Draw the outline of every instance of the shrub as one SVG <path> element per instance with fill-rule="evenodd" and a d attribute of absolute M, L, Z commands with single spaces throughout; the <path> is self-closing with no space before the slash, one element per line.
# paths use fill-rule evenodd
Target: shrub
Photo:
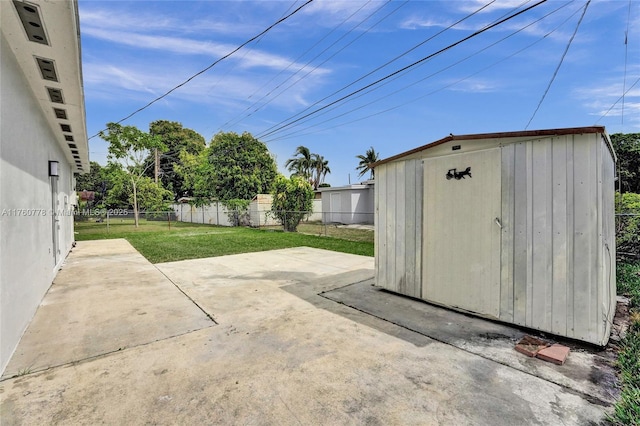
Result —
<path fill-rule="evenodd" d="M 272 213 L 280 222 L 283 226 L 285 231 L 295 232 L 299 223 L 312 209 L 312 201 L 314 197 L 314 192 L 309 182 L 300 177 L 294 176 L 289 179 L 281 175 L 276 178 L 274 183 L 272 207 Z"/>
<path fill-rule="evenodd" d="M 617 256 L 621 259 L 636 259 L 640 258 L 640 194 L 632 193 L 626 193 L 622 194 L 616 193 L 616 203 L 618 216 L 616 222 L 616 234 Z"/>

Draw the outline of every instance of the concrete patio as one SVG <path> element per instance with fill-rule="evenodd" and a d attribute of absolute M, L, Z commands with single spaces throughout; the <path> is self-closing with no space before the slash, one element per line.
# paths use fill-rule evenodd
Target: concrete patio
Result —
<path fill-rule="evenodd" d="M 593 349 L 574 347 L 565 365 L 557 366 L 516 353 L 512 345 L 524 331 L 449 311 L 373 288 L 373 258 L 307 248 L 299 248 L 151 265 L 125 240 L 80 242 L 67 259 L 10 362 L 0 383 L 0 424 L 421 424 L 471 424 L 475 425 L 542 424 L 584 425 L 600 423 L 613 400 L 613 372 Z"/>

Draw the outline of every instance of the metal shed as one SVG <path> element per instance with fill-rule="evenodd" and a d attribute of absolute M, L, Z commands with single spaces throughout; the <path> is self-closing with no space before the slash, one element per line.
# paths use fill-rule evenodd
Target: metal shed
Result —
<path fill-rule="evenodd" d="M 318 191 L 322 193 L 322 201 L 323 223 L 362 224 L 373 224 L 374 220 L 374 181 L 367 181 L 362 183 L 339 187 L 335 187 L 319 188 Z"/>
<path fill-rule="evenodd" d="M 376 285 L 392 291 L 481 316 L 599 345 L 607 344 L 616 303 L 614 201 L 615 155 L 604 126 L 451 136 L 376 163 L 375 218 Z"/>

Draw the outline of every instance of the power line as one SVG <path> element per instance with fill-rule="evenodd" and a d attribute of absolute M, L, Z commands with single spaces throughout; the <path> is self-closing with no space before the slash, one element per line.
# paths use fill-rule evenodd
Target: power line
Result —
<path fill-rule="evenodd" d="M 318 124 L 322 124 L 332 120 L 349 114 L 372 104 L 378 102 L 439 74 L 473 57 L 498 44 L 531 26 L 545 19 L 549 16 L 568 6 L 571 3 L 565 3 L 554 10 L 533 21 L 527 25 L 515 31 L 509 35 L 485 47 L 480 50 L 441 69 L 431 74 L 412 83 L 370 102 L 326 120 Z M 397 75 L 392 79 L 385 82 L 378 86 L 371 88 L 340 105 L 335 105 L 321 113 L 318 116 L 324 115 L 331 111 L 340 107 L 347 103 L 364 96 L 395 80 L 399 79 L 402 75 Z M 556 29 L 563 25 L 582 8 L 579 8 L 559 25 Z M 542 40 L 555 31 L 554 29 L 537 42 Z M 284 136 L 287 137 L 295 134 L 295 131 Z M 314 118 L 307 118 L 301 122 L 306 122 Z M 317 126 L 313 125 L 302 130 Z M 435 93 L 441 89 L 429 93 L 431 94 Z M 275 138 L 270 140 L 272 141 L 280 138 Z M 448 85 L 443 88 L 451 87 Z"/>
<path fill-rule="evenodd" d="M 335 52 L 306 73 L 306 74 L 285 88 L 281 90 L 278 94 L 255 110 L 244 118 L 247 118 L 264 107 L 284 93 L 287 90 L 297 84 L 322 65 L 327 62 L 359 39 L 368 33 L 368 32 L 409 2 L 405 0 L 402 4 L 383 17 L 365 31 Z M 381 9 L 382 9 L 382 6 L 361 22 L 358 26 L 365 22 Z M 336 42 L 344 38 L 354 30 L 352 30 L 342 36 Z M 313 106 L 309 106 L 304 110 L 307 110 Z M 320 54 L 313 58 L 316 59 Z"/>
<path fill-rule="evenodd" d="M 631 11 L 631 0 L 629 0 L 628 12 L 627 25 L 625 33 L 625 38 L 624 42 L 625 46 L 624 74 L 623 81 L 622 109 L 621 114 L 621 124 L 623 130 L 624 128 L 624 114 L 625 100 L 624 95 L 626 87 L 627 65 L 628 41 L 628 36 L 629 26 Z"/>
<path fill-rule="evenodd" d="M 288 77 L 256 101 L 246 107 L 244 111 L 237 115 L 232 119 L 224 123 L 218 130 L 222 130 L 222 128 L 236 124 L 249 117 L 267 104 L 266 103 L 247 115 L 243 115 L 255 106 L 261 101 L 270 95 L 275 90 L 294 77 L 305 68 L 313 61 L 337 43 L 343 38 L 368 19 L 385 5 L 383 5 L 337 40 L 330 45 L 317 55 L 308 61 L 294 73 Z M 255 90 L 247 99 L 250 99 L 291 67 L 296 62 L 312 50 L 364 8 L 371 1 L 367 1 L 359 8 L 341 22 L 310 47 L 291 62 L 289 63 L 287 67 L 281 70 L 259 89 Z M 316 66 L 314 70 L 318 68 Z"/>
<path fill-rule="evenodd" d="M 640 81 L 640 77 L 639 77 L 616 101 L 612 105 L 596 122 L 596 124 L 606 116 L 607 116 L 610 111 L 622 100 L 623 100 L 627 93 L 628 94 Z"/>
<path fill-rule="evenodd" d="M 543 95 L 538 104 L 530 119 L 525 127 L 526 131 L 537 113 L 553 83 L 558 73 L 566 55 L 568 51 L 584 17 L 591 0 L 588 0 L 585 6 L 582 14 L 571 37 L 568 42 L 566 47 L 547 87 L 544 92 Z"/>
<path fill-rule="evenodd" d="M 149 107 L 160 100 L 164 98 L 176 90 L 185 85 L 195 78 L 211 69 L 216 65 L 234 54 L 245 46 L 259 38 L 281 23 L 297 13 L 312 2 L 315 0 L 308 0 L 292 12 L 276 21 L 261 32 L 246 41 L 230 52 L 221 57 L 202 70 L 196 73 L 183 82 L 174 87 L 162 95 L 156 98 L 142 107 L 136 110 L 122 119 L 115 123 L 119 124 Z M 108 129 L 103 129 L 103 130 L 90 137 L 89 140 L 99 135 L 103 131 Z"/>
<path fill-rule="evenodd" d="M 350 83 L 317 101 L 307 107 L 301 111 L 263 131 L 265 133 L 270 131 L 279 125 L 294 119 L 322 102 L 343 91 L 394 62 L 445 32 L 449 30 L 464 21 L 475 15 L 496 1 L 496 0 L 491 1 L 470 14 L 460 19 L 414 46 L 404 52 L 381 65 Z M 531 0 L 527 0 L 523 3 L 525 3 Z"/>
<path fill-rule="evenodd" d="M 262 138 L 268 136 L 292 125 L 300 121 L 348 98 L 382 82 L 419 64 L 481 34 L 536 7 L 546 2 L 548 0 L 541 0 L 533 5 L 513 14 L 469 35 L 450 45 L 422 58 L 383 77 L 371 83 L 313 111 L 286 124 L 284 124 L 271 131 L 260 134 L 257 138 Z"/>
<path fill-rule="evenodd" d="M 501 63 L 517 55 L 539 43 L 560 28 L 576 14 L 581 8 L 577 9 L 562 22 L 550 31 L 537 40 L 509 55 L 463 78 L 405 102 L 368 115 L 327 128 L 317 130 L 305 133 L 300 133 L 349 114 L 372 104 L 380 101 L 409 88 L 415 85 L 447 70 L 475 56 L 504 41 L 566 7 L 572 3 L 565 3 L 565 4 L 541 17 L 503 38 L 464 58 L 402 88 L 359 107 L 333 117 L 324 121 L 297 131 L 294 131 L 282 136 L 273 138 L 265 141 L 265 143 L 269 143 L 278 140 L 288 139 L 296 136 L 302 136 L 316 133 L 320 131 L 324 131 L 350 124 L 380 115 L 418 101 L 448 88 L 456 85 Z"/>

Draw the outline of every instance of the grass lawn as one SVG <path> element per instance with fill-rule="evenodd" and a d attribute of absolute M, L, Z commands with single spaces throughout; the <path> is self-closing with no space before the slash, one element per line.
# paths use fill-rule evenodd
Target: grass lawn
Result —
<path fill-rule="evenodd" d="M 622 343 L 622 347 L 618 356 L 618 367 L 620 368 L 621 390 L 620 400 L 616 403 L 613 420 L 615 424 L 640 426 L 640 262 L 631 262 L 629 263 L 619 263 L 617 269 L 617 281 L 618 293 L 629 297 L 631 307 L 630 328 Z"/>
<path fill-rule="evenodd" d="M 235 227 L 223 227 L 177 222 L 172 222 L 170 229 L 167 222 L 141 221 L 137 230 L 132 224 L 132 220 L 110 222 L 108 234 L 105 223 L 83 222 L 76 222 L 76 241 L 118 238 L 125 238 L 144 256 L 152 263 L 156 263 L 196 258 L 200 258 L 304 246 L 368 256 L 374 256 L 373 233 L 369 231 L 371 241 L 353 241 L 335 237 L 329 237 L 299 233 L 285 233 L 280 231 Z"/>

